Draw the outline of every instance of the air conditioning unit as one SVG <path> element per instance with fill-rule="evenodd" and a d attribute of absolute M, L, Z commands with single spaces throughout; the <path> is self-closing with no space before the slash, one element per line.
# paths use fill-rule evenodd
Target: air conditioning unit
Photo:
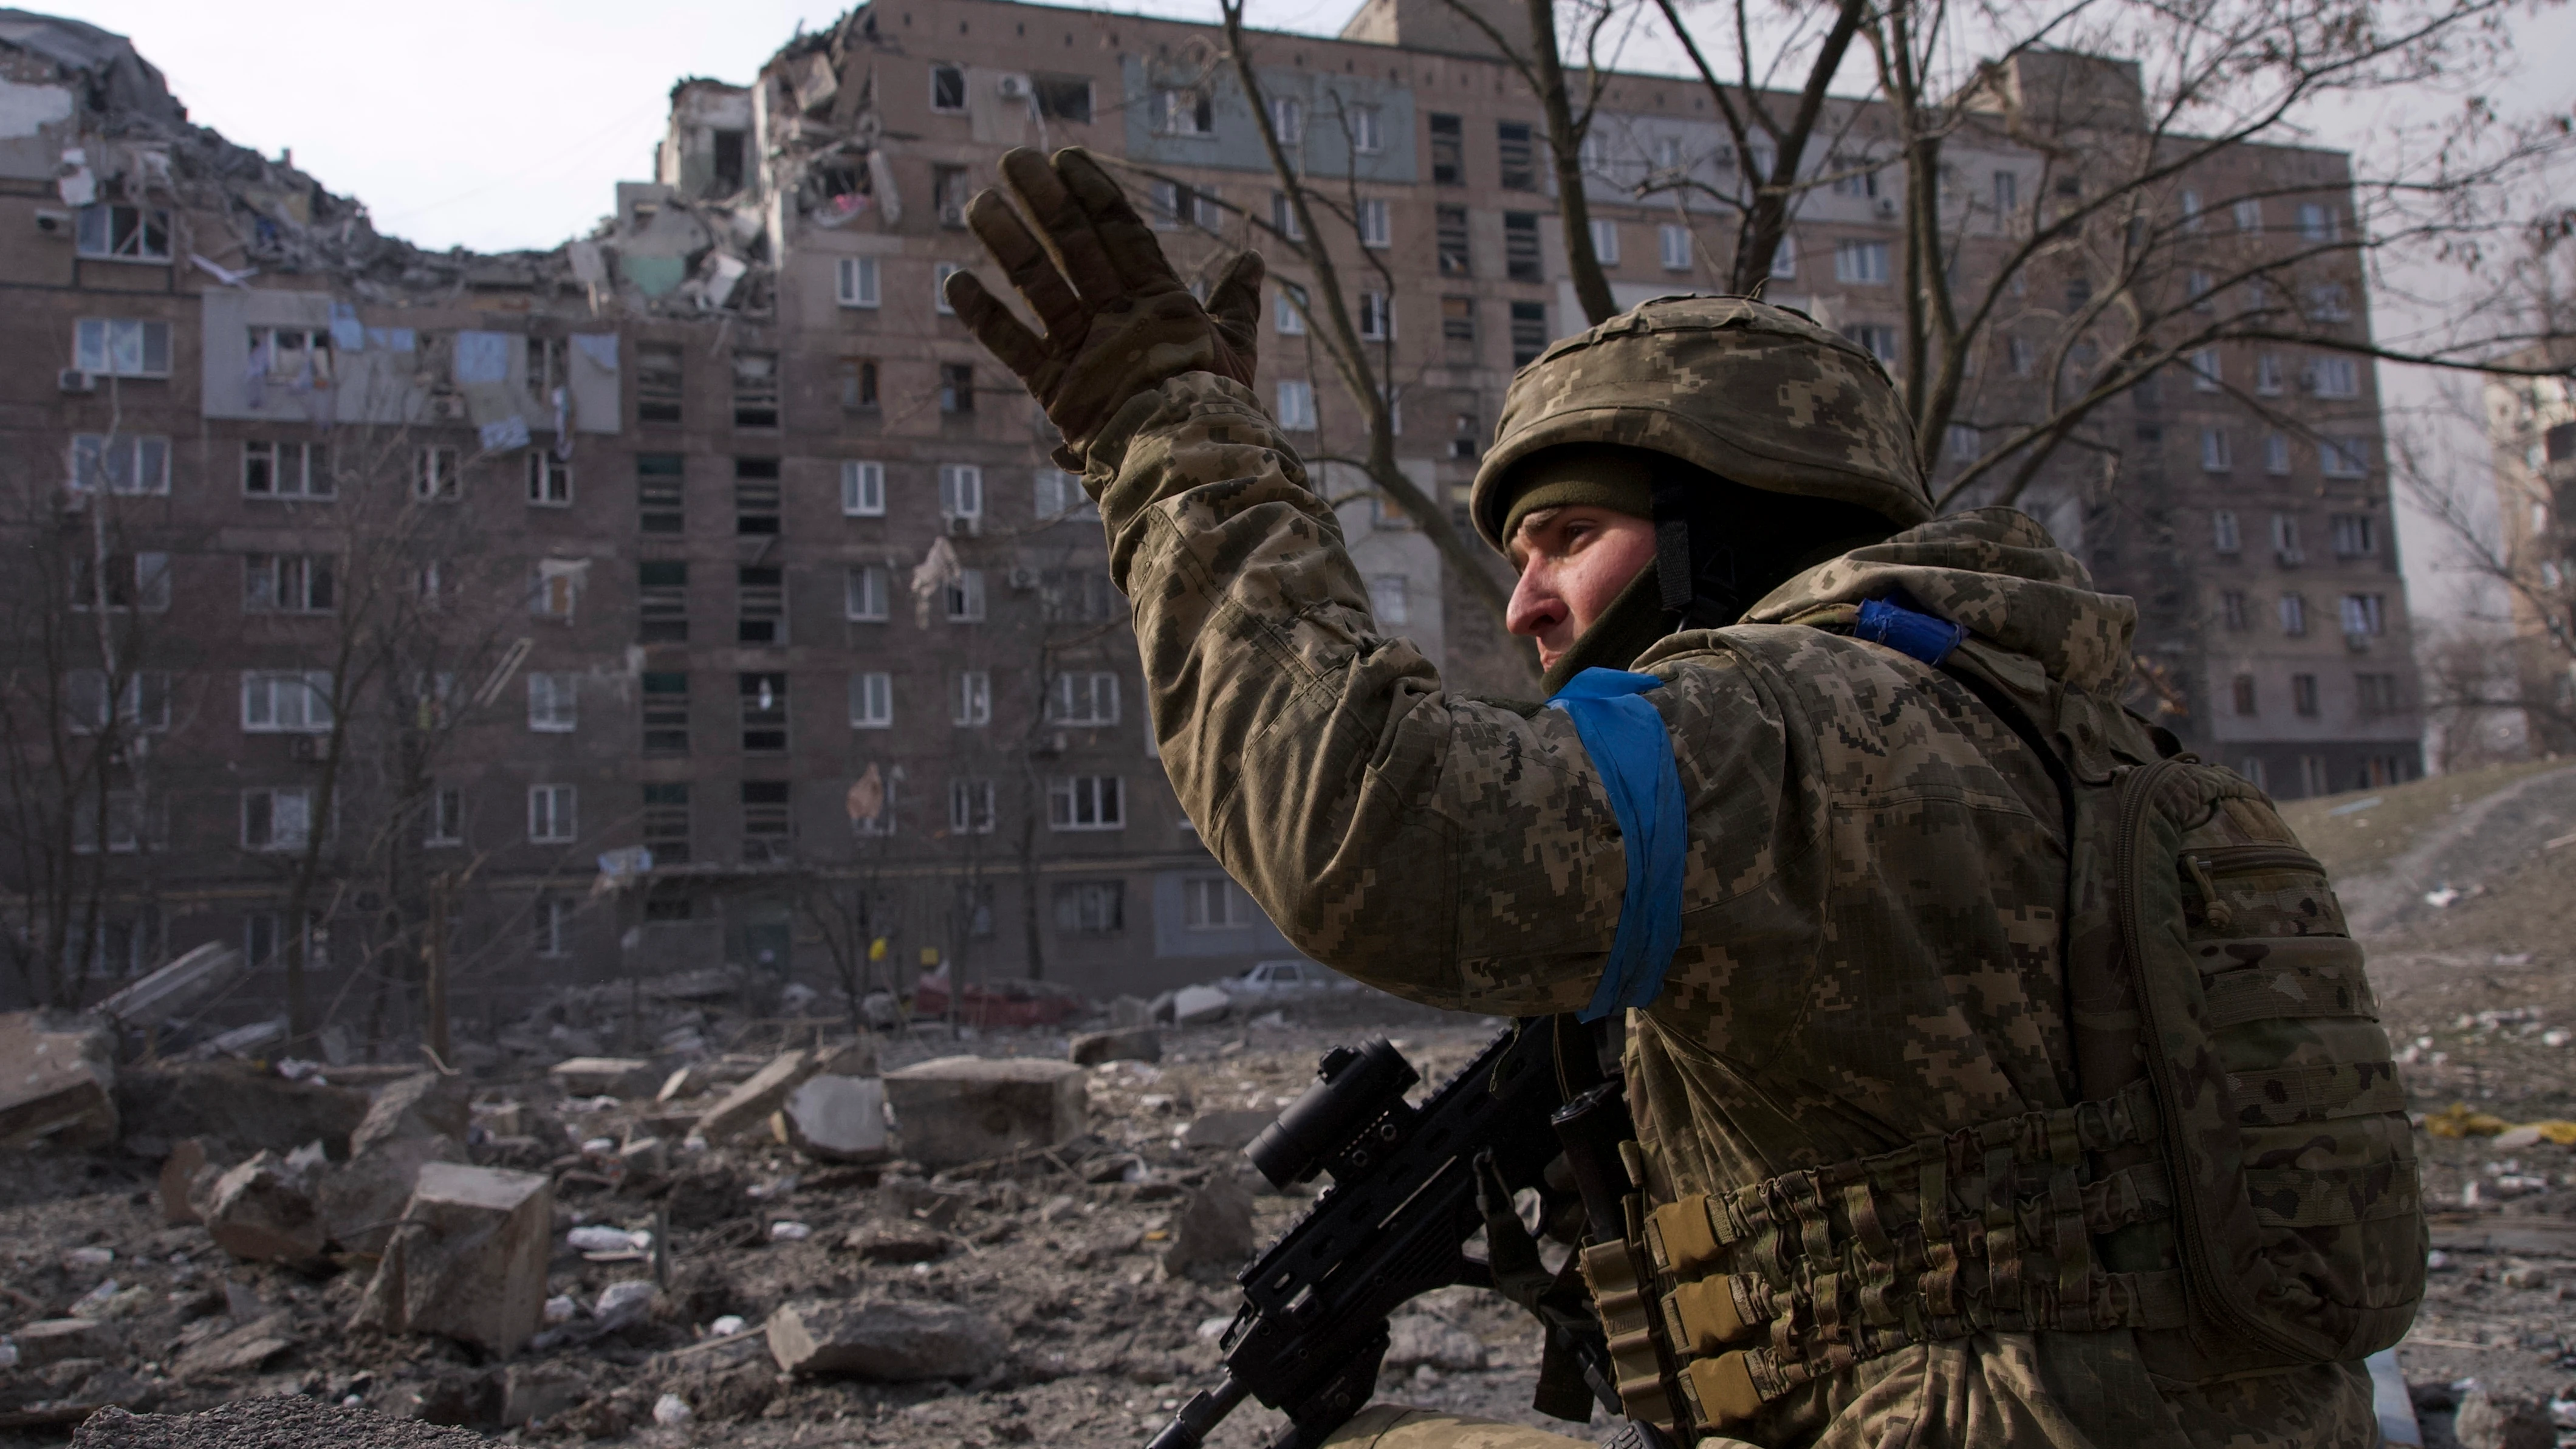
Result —
<path fill-rule="evenodd" d="M 1881 218 L 1894 219 L 1899 213 L 1899 207 L 1896 198 L 1883 196 L 1876 199 L 1875 208 L 1877 213 Z"/>
<path fill-rule="evenodd" d="M 1026 591 L 1036 588 L 1039 583 L 1039 575 L 1037 571 L 1029 568 L 1014 568 L 1009 571 L 1007 576 L 1009 587 L 1017 591 Z"/>
<path fill-rule="evenodd" d="M 40 230 L 49 233 L 67 231 L 71 227 L 73 219 L 72 214 L 66 211 L 53 209 L 38 209 L 34 214 L 34 220 Z"/>
<path fill-rule="evenodd" d="M 95 374 L 79 369 L 68 368 L 58 371 L 58 391 L 68 394 L 83 394 L 95 392 L 97 384 Z"/>
<path fill-rule="evenodd" d="M 298 763 L 325 763 L 331 758 L 331 737 L 326 734 L 300 734 L 293 736 L 292 756 Z"/>
<path fill-rule="evenodd" d="M 1032 94 L 1032 85 L 1027 75 L 1008 73 L 998 77 L 997 88 L 998 94 L 1005 100 L 1025 100 Z"/>
<path fill-rule="evenodd" d="M 943 523 L 948 534 L 957 537 L 971 537 L 980 536 L 981 514 L 949 514 L 943 516 Z"/>

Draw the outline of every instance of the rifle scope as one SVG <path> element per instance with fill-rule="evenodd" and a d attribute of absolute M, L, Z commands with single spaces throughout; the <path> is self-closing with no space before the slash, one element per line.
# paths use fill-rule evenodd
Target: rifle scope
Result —
<path fill-rule="evenodd" d="M 1329 1165 L 1339 1178 L 1346 1167 L 1363 1167 L 1375 1158 L 1374 1138 L 1391 1143 L 1403 1136 L 1409 1111 L 1403 1095 L 1421 1079 L 1413 1067 L 1387 1040 L 1375 1038 L 1358 1049 L 1337 1046 L 1320 1060 L 1317 1080 L 1246 1147 L 1245 1154 L 1277 1190 L 1308 1181 Z"/>

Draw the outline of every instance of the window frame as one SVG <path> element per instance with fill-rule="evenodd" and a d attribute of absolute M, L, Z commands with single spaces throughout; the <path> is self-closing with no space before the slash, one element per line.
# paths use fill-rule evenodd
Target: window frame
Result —
<path fill-rule="evenodd" d="M 879 258 L 872 255 L 839 257 L 835 259 L 836 304 L 841 308 L 859 310 L 879 310 L 882 304 L 881 272 Z"/>
<path fill-rule="evenodd" d="M 575 671 L 533 671 L 527 671 L 527 729 L 535 733 L 560 734 L 576 733 L 578 728 L 578 693 L 579 673 Z"/>
<path fill-rule="evenodd" d="M 570 783 L 548 782 L 528 786 L 527 844 L 572 844 L 578 837 L 578 786 Z"/>
<path fill-rule="evenodd" d="M 1115 775 L 1052 776 L 1047 782 L 1049 830 L 1061 833 L 1092 833 L 1116 831 L 1125 829 L 1123 776 Z"/>
<path fill-rule="evenodd" d="M 853 729 L 892 729 L 894 721 L 894 710 L 891 671 L 852 671 L 848 684 L 849 725 Z"/>
<path fill-rule="evenodd" d="M 884 462 L 872 459 L 842 459 L 840 463 L 841 511 L 845 518 L 883 518 L 887 516 Z"/>

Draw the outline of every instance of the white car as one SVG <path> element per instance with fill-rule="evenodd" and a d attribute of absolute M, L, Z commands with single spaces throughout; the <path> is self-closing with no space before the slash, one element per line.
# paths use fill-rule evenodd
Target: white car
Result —
<path fill-rule="evenodd" d="M 1329 991 L 1356 990 L 1357 983 L 1314 962 L 1299 957 L 1256 962 L 1250 969 L 1221 983 L 1230 994 L 1273 997 L 1306 995 Z"/>

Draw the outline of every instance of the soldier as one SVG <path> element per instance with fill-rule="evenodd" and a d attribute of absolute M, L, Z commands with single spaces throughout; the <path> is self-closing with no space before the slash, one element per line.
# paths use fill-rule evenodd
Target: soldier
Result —
<path fill-rule="evenodd" d="M 2310 1362 L 2235 1378 L 2184 1346 L 2174 1277 L 2131 1271 L 2116 1231 L 2159 1210 L 2102 1156 L 2080 1182 L 2070 1157 L 2123 1139 L 2075 1063 L 2066 953 L 2073 809 L 2030 718 L 2062 731 L 2078 770 L 2142 765 L 2172 750 L 2116 704 L 2129 670 L 2133 603 L 2101 592 L 2031 519 L 2001 508 L 1936 520 L 1895 391 L 1869 354 L 1793 312 L 1734 297 L 1654 301 L 1555 346 L 1518 376 L 1472 494 L 1473 523 L 1519 572 L 1508 627 L 1534 640 L 1558 709 L 1459 698 L 1408 641 L 1379 631 L 1330 509 L 1253 391 L 1261 258 L 1241 255 L 1202 308 L 1107 174 L 1083 152 L 1012 152 L 968 220 L 1044 327 L 1032 333 L 968 273 L 948 283 L 953 308 L 1041 402 L 1104 517 L 1115 581 L 1131 600 L 1161 757 L 1206 846 L 1304 951 L 1386 991 L 1442 1006 L 1517 1016 L 1573 1012 L 1618 1023 L 1648 1205 L 1771 1201 L 1769 1218 L 1696 1218 L 1706 1257 L 1738 1272 L 1710 1344 L 1770 1343 L 1677 1379 L 1691 1406 L 1629 1404 L 1701 1435 L 1771 1445 L 2331 1446 L 2377 1441 L 2366 1377 L 2352 1364 Z M 1396 1449 L 1520 1449 L 1575 1440 L 1380 1405 L 1336 1437 Z M 1804 1171 L 1857 1163 L 1981 1130 L 1989 1147 L 1954 1184 L 1936 1162 L 1874 1199 L 1872 1177 Z M 2040 1124 L 2042 1162 L 2017 1157 L 1995 1123 Z M 2057 1216 L 2015 1200 L 2028 1171 Z M 1699 1249 L 1656 1238 L 1658 1268 Z M 1996 1184 L 1975 1222 L 1952 1217 Z"/>

